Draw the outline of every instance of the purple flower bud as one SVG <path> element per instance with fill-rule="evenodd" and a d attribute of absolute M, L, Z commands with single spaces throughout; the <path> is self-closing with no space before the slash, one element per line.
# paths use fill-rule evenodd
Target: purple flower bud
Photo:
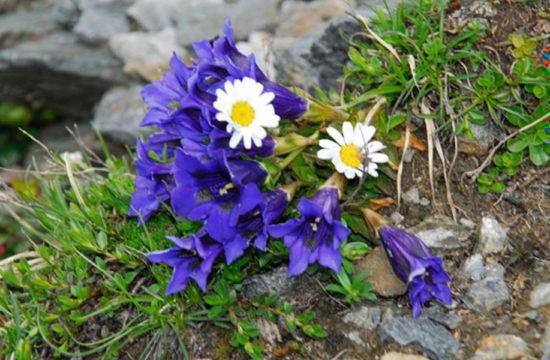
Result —
<path fill-rule="evenodd" d="M 443 268 L 443 262 L 441 258 L 432 256 L 427 247 L 417 236 L 408 232 L 386 224 L 379 231 L 382 242 L 394 271 L 403 281 L 407 283 L 409 295 L 409 299 L 412 309 L 413 316 L 418 317 L 422 311 L 423 304 L 434 298 L 445 304 L 452 304 L 452 296 L 449 288 L 446 284 L 452 280 Z"/>

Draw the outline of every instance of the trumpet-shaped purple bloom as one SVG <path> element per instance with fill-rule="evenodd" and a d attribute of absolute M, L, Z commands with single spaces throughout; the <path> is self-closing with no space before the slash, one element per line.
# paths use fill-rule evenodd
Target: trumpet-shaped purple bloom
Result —
<path fill-rule="evenodd" d="M 390 226 L 384 226 L 379 232 L 382 242 L 395 273 L 408 284 L 409 298 L 412 309 L 413 316 L 418 317 L 422 311 L 423 304 L 434 298 L 445 304 L 452 304 L 452 296 L 449 288 L 446 284 L 452 280 L 443 268 L 443 263 L 441 258 L 432 256 L 424 243 L 415 235 L 400 229 Z"/>
<path fill-rule="evenodd" d="M 136 188 L 132 196 L 130 204 L 129 216 L 137 216 L 139 225 L 148 220 L 153 213 L 159 208 L 161 203 L 170 199 L 170 193 L 173 182 L 173 178 L 171 174 L 172 168 L 170 160 L 173 156 L 173 149 L 167 146 L 162 145 L 165 139 L 158 142 L 159 137 L 152 137 L 151 141 L 145 144 L 138 140 L 137 145 L 137 153 L 136 166 L 138 173 L 135 182 Z M 160 160 L 163 159 L 167 162 L 159 162 L 150 158 L 152 154 Z"/>
<path fill-rule="evenodd" d="M 274 237 L 279 238 L 284 237 L 284 244 L 289 250 L 289 264 L 288 275 L 293 276 L 302 274 L 306 270 L 308 265 L 316 262 L 336 272 L 341 271 L 342 259 L 339 250 L 340 246 L 351 231 L 340 222 L 341 212 L 337 188 L 329 186 L 320 189 L 311 199 L 303 198 L 298 202 L 298 209 L 302 216 L 298 219 L 293 219 L 281 224 L 270 226 L 269 233 Z"/>
<path fill-rule="evenodd" d="M 204 292 L 206 289 L 207 279 L 212 270 L 213 264 L 221 253 L 223 249 L 222 245 L 210 238 L 205 231 L 200 231 L 199 233 L 184 239 L 173 237 L 168 237 L 175 245 L 170 249 L 153 252 L 147 255 L 148 260 L 154 263 L 163 263 L 173 268 L 173 274 L 166 290 L 166 296 L 184 290 L 187 286 L 190 279 L 193 279 Z"/>
<path fill-rule="evenodd" d="M 257 186 L 262 185 L 268 173 L 256 161 L 240 160 L 228 160 L 222 152 L 219 156 L 208 161 L 201 161 L 178 150 L 174 167 L 176 186 L 172 193 L 172 206 L 175 212 L 179 215 L 195 221 L 204 221 L 205 228 L 209 235 L 221 243 L 233 240 L 237 232 L 236 226 L 240 216 L 249 212 L 256 208 L 262 200 L 262 194 Z"/>

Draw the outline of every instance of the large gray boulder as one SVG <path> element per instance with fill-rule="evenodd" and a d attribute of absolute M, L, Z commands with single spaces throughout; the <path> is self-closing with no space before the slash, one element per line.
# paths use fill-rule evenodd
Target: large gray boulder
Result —
<path fill-rule="evenodd" d="M 63 114 L 74 120 L 87 119 L 93 107 L 105 91 L 114 85 L 123 83 L 127 80 L 122 71 L 122 64 L 106 49 L 89 48 L 82 45 L 74 34 L 63 32 L 55 32 L 50 35 L 9 48 L 0 50 L 0 98 L 18 101 L 39 101 L 59 110 Z"/>

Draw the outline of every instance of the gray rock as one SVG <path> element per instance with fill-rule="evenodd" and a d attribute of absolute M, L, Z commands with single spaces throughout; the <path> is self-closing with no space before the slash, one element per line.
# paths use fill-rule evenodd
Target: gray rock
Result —
<path fill-rule="evenodd" d="M 550 322 L 549 320 L 546 326 L 545 333 L 544 337 L 541 342 L 541 351 L 543 354 L 543 359 L 545 360 L 550 359 Z"/>
<path fill-rule="evenodd" d="M 349 47 L 343 37 L 348 37 L 362 29 L 349 15 L 343 15 L 322 24 L 313 30 L 301 36 L 289 46 L 275 51 L 275 66 L 281 81 L 307 88 L 318 86 L 326 90 L 330 88 L 339 89 L 339 82 L 342 75 L 342 68 L 348 61 L 347 55 Z M 385 6 L 383 0 L 372 0 L 363 6 L 359 6 L 349 11 L 358 14 L 368 19 L 374 14 L 372 8 Z M 386 2 L 390 8 L 395 6 L 400 0 L 390 0 Z"/>
<path fill-rule="evenodd" d="M 132 6 L 128 8 L 127 13 L 132 18 L 144 29 L 148 31 L 159 31 L 171 27 L 175 27 L 177 23 L 177 15 L 180 8 L 189 6 L 185 0 L 137 0 Z"/>
<path fill-rule="evenodd" d="M 472 284 L 468 290 L 464 298 L 467 307 L 482 312 L 488 312 L 507 302 L 511 296 L 504 280 L 504 276 L 505 270 L 500 264 L 496 263 L 487 265 L 481 275 L 481 280 Z"/>
<path fill-rule="evenodd" d="M 306 88 L 312 88 L 318 86 L 326 90 L 330 88 L 339 88 L 339 80 L 342 75 L 342 68 L 348 61 L 347 55 L 349 48 L 343 39 L 341 35 L 348 36 L 360 30 L 360 26 L 348 17 L 339 17 L 329 23 L 325 29 L 318 29 L 299 38 L 290 46 L 275 51 L 275 67 L 281 81 Z"/>
<path fill-rule="evenodd" d="M 296 282 L 296 277 L 288 278 L 288 269 L 285 265 L 274 270 L 267 273 L 252 276 L 243 282 L 243 294 L 247 297 L 253 297 L 265 294 L 281 296 L 291 290 L 294 286 Z"/>
<path fill-rule="evenodd" d="M 122 7 L 111 4 L 105 4 L 103 5 L 89 7 L 84 10 L 81 15 L 73 30 L 84 43 L 91 44 L 96 44 L 107 41 L 110 37 L 118 33 L 127 32 L 130 28 Z"/>
<path fill-rule="evenodd" d="M 415 319 L 404 317 L 396 317 L 382 321 L 378 331 L 382 342 L 394 341 L 401 346 L 414 345 L 431 357 L 438 359 L 447 359 L 454 358 L 460 347 L 460 344 L 446 328 L 426 318 L 421 318 Z"/>
<path fill-rule="evenodd" d="M 55 0 L 56 4 L 52 12 L 58 24 L 66 28 L 70 29 L 76 25 L 82 13 L 91 8 L 96 7 L 102 7 L 106 6 L 115 9 L 124 13 L 126 8 L 132 4 L 135 0 Z"/>
<path fill-rule="evenodd" d="M 48 12 L 43 9 L 38 9 L 36 10 L 22 10 L 0 16 L 0 49 L 13 46 L 23 41 L 40 38 L 49 34 L 56 29 L 56 24 L 53 16 Z"/>
<path fill-rule="evenodd" d="M 479 281 L 484 270 L 484 265 L 483 256 L 480 254 L 475 254 L 466 259 L 466 260 L 462 266 L 461 271 L 461 276 L 466 279 L 477 281 Z"/>
<path fill-rule="evenodd" d="M 409 230 L 416 234 L 420 239 L 424 241 L 429 248 L 437 253 L 441 253 L 450 250 L 462 248 L 468 245 L 468 239 L 472 233 L 472 230 L 462 225 L 454 223 L 452 219 L 438 214 L 427 219 Z"/>
<path fill-rule="evenodd" d="M 530 306 L 533 308 L 538 308 L 550 304 L 550 282 L 546 283 L 542 283 L 538 285 L 531 293 L 530 298 Z"/>
<path fill-rule="evenodd" d="M 115 55 L 124 61 L 124 72 L 130 75 L 138 75 L 147 80 L 151 81 L 159 78 L 160 74 L 169 69 L 169 62 L 174 52 L 181 56 L 185 56 L 185 50 L 178 46 L 176 42 L 176 34 L 174 29 L 166 29 L 159 32 L 135 32 L 116 34 L 109 39 L 109 46 Z"/>
<path fill-rule="evenodd" d="M 502 226 L 495 218 L 491 217 L 484 217 L 481 224 L 479 238 L 479 246 L 480 250 L 483 255 L 487 255 L 493 253 L 497 253 L 501 251 L 508 245 L 509 241 L 506 230 Z"/>
<path fill-rule="evenodd" d="M 381 320 L 381 311 L 379 307 L 374 307 L 360 306 L 360 307 L 353 309 L 345 315 L 343 316 L 342 321 L 348 324 L 353 324 L 364 330 L 373 330 L 377 327 Z"/>
<path fill-rule="evenodd" d="M 278 16 L 278 0 L 235 0 L 228 2 L 210 0 L 193 3 L 183 8 L 177 16 L 178 22 L 178 40 L 184 47 L 195 41 L 199 40 L 212 38 L 220 34 L 227 16 L 231 18 L 233 28 L 235 33 L 235 37 L 240 40 L 247 38 L 248 34 L 254 31 L 266 29 L 276 24 Z M 250 15 L 252 10 L 253 16 Z"/>
<path fill-rule="evenodd" d="M 321 0 L 308 3 L 300 1 L 291 1 L 283 2 L 281 9 L 281 22 L 277 28 L 276 35 L 281 36 L 287 36 L 298 37 L 315 29 L 333 18 L 343 15 L 346 10 L 350 10 L 349 5 L 342 1 L 338 0 Z"/>
<path fill-rule="evenodd" d="M 434 305 L 425 309 L 421 316 L 428 318 L 437 323 L 442 325 L 451 330 L 455 329 L 464 323 L 463 319 L 460 315 L 453 313 L 447 312 L 442 306 L 438 305 Z"/>
<path fill-rule="evenodd" d="M 345 333 L 345 336 L 350 340 L 356 344 L 363 347 L 366 347 L 367 345 L 363 339 L 361 338 L 361 334 L 357 331 L 350 331 Z"/>
<path fill-rule="evenodd" d="M 528 358 L 529 354 L 529 346 L 523 339 L 517 336 L 506 334 L 488 335 L 482 339 L 478 348 L 471 360 L 508 360 Z"/>
<path fill-rule="evenodd" d="M 97 131 L 118 142 L 126 144 L 134 144 L 140 129 L 139 124 L 147 111 L 140 94 L 141 86 L 133 86 L 128 88 L 114 88 L 108 91 L 102 98 L 96 110 L 93 122 L 93 126 Z"/>
<path fill-rule="evenodd" d="M 80 45 L 74 34 L 60 32 L 56 32 L 36 41 L 30 41 L 11 48 L 0 50 L 0 98 L 17 101 L 32 100 L 45 103 L 50 107 L 55 108 L 71 119 L 86 119 L 91 115 L 91 110 L 105 91 L 114 85 L 123 83 L 127 81 L 121 69 L 121 63 L 105 49 L 94 49 Z"/>

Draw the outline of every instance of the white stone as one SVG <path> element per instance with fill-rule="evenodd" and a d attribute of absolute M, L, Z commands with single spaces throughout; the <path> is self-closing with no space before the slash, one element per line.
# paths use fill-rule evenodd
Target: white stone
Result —
<path fill-rule="evenodd" d="M 461 275 L 465 278 L 470 280 L 479 281 L 483 272 L 484 268 L 483 257 L 480 253 L 473 255 L 466 259 L 462 267 L 461 271 Z"/>
<path fill-rule="evenodd" d="M 482 254 L 486 255 L 500 252 L 508 245 L 509 241 L 506 230 L 502 226 L 494 217 L 483 217 L 481 225 L 479 239 L 479 247 Z"/>
<path fill-rule="evenodd" d="M 541 283 L 531 292 L 530 299 L 530 306 L 533 308 L 538 308 L 550 304 L 550 283 Z"/>

